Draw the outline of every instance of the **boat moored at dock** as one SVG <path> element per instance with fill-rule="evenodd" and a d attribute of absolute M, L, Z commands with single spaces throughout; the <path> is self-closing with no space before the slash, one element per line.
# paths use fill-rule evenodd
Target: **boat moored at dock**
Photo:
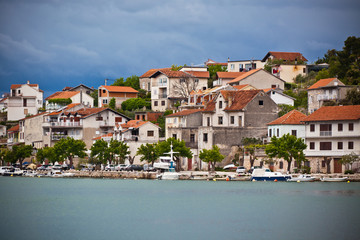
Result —
<path fill-rule="evenodd" d="M 271 172 L 270 169 L 266 168 L 261 168 L 257 169 L 254 169 L 251 176 L 250 180 L 253 181 L 288 181 L 286 180 L 291 178 L 291 176 L 289 175 L 283 175 L 282 173 L 278 172 Z"/>

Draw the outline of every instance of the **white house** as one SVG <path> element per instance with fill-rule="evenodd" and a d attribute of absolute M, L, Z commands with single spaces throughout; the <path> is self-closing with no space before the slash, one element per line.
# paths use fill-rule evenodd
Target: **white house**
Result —
<path fill-rule="evenodd" d="M 295 98 L 289 96 L 283 93 L 283 90 L 276 88 L 275 89 L 271 88 L 272 89 L 264 89 L 264 92 L 267 93 L 274 102 L 279 105 L 280 104 L 284 104 L 294 106 L 294 104 Z"/>
<path fill-rule="evenodd" d="M 34 115 L 38 113 L 38 109 L 42 107 L 43 103 L 43 91 L 39 89 L 39 84 L 30 84 L 29 81 L 25 84 L 12 84 L 11 86 L 10 95 L 8 99 L 8 106 L 7 119 L 10 121 L 16 121 L 23 118 L 28 115 Z"/>
<path fill-rule="evenodd" d="M 66 103 L 56 102 L 57 100 L 61 101 L 62 100 L 67 101 L 65 100 L 70 99 L 72 104 L 73 103 L 78 103 L 88 107 L 93 107 L 93 103 L 94 99 L 88 94 L 85 93 L 81 91 L 61 91 L 53 94 L 46 98 L 46 110 L 50 111 L 59 109 L 69 104 L 69 102 Z"/>

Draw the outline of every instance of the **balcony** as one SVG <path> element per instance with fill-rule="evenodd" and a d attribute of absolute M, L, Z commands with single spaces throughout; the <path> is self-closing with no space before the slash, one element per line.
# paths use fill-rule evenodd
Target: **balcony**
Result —
<path fill-rule="evenodd" d="M 72 128 L 76 127 L 81 128 L 82 126 L 82 122 L 44 122 L 43 125 L 43 127 L 65 127 Z"/>
<path fill-rule="evenodd" d="M 338 98 L 337 95 L 331 95 L 321 94 L 317 96 L 317 100 L 320 101 L 332 100 L 336 100 Z"/>
<path fill-rule="evenodd" d="M 65 138 L 70 137 L 76 140 L 79 140 L 83 138 L 79 135 L 72 135 L 56 134 L 52 134 L 51 136 L 51 140 L 53 141 L 57 141 L 62 139 Z"/>
<path fill-rule="evenodd" d="M 167 98 L 169 96 L 165 93 L 163 94 L 159 94 L 159 98 L 161 99 L 162 98 Z"/>
<path fill-rule="evenodd" d="M 110 123 L 109 121 L 100 121 L 99 125 L 101 126 L 99 127 L 114 127 L 115 126 L 114 123 Z"/>
<path fill-rule="evenodd" d="M 332 136 L 332 131 L 320 131 L 320 136 Z"/>
<path fill-rule="evenodd" d="M 158 82 L 158 87 L 167 87 L 167 82 Z"/>

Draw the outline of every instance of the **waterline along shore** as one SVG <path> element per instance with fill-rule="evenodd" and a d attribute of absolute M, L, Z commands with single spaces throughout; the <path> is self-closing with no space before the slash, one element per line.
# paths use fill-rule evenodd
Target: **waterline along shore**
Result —
<path fill-rule="evenodd" d="M 157 179 L 158 172 L 136 171 L 86 171 L 72 170 L 68 170 L 69 173 L 74 173 L 74 176 L 71 178 L 98 178 L 121 179 Z M 243 175 L 239 175 L 233 172 L 218 172 L 196 171 L 181 171 L 179 176 L 179 180 L 205 180 L 242 181 L 249 181 L 251 176 L 250 174 Z M 315 179 L 315 181 L 319 181 L 323 177 L 347 177 L 348 181 L 355 182 L 360 182 L 360 174 L 311 174 Z M 48 171 L 36 171 L 41 174 L 46 174 Z M 299 174 L 292 174 L 293 176 L 297 176 Z"/>

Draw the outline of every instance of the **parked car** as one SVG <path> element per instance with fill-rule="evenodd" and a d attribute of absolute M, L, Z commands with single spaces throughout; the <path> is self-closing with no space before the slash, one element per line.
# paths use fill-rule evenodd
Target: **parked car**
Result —
<path fill-rule="evenodd" d="M 117 171 L 121 171 L 126 169 L 128 166 L 127 164 L 119 164 L 115 166 L 115 170 Z"/>
<path fill-rule="evenodd" d="M 125 169 L 128 171 L 142 171 L 143 169 L 144 168 L 140 165 L 130 165 Z"/>
<path fill-rule="evenodd" d="M 245 174 L 246 172 L 246 168 L 243 166 L 239 166 L 238 168 L 237 166 L 236 173 L 241 174 Z"/>
<path fill-rule="evenodd" d="M 109 164 L 105 167 L 105 171 L 115 171 L 115 166 L 113 164 Z"/>

